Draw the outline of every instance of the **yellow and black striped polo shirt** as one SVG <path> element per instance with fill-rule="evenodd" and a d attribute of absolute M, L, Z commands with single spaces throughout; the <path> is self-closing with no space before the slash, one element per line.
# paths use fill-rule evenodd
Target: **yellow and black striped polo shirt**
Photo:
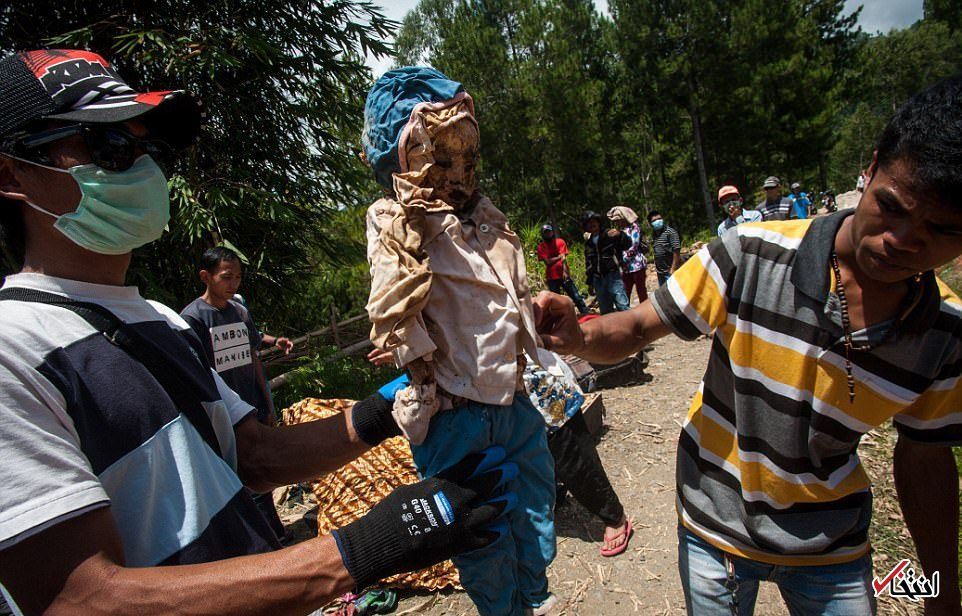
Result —
<path fill-rule="evenodd" d="M 791 565 L 829 564 L 854 560 L 867 552 L 871 501 L 870 483 L 856 453 L 862 435 L 892 417 L 901 434 L 919 441 L 948 445 L 962 443 L 962 389 L 958 386 L 962 364 L 962 304 L 930 271 L 923 275 L 920 292 L 895 334 L 871 351 L 851 353 L 857 394 L 853 403 L 849 399 L 844 362 L 843 329 L 829 259 L 837 230 L 851 210 L 812 220 L 740 224 L 705 247 L 651 297 L 660 319 L 683 339 L 715 331 L 708 366 L 681 433 L 677 456 L 678 513 L 684 526 L 724 551 L 767 563 Z M 857 342 L 880 341 L 891 323 L 883 323 L 855 333 Z"/>

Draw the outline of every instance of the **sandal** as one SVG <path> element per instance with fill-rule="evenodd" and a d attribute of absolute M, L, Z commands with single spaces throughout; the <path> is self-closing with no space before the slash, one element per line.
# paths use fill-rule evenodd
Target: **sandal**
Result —
<path fill-rule="evenodd" d="M 629 542 L 633 534 L 633 525 L 630 519 L 626 516 L 624 525 L 618 533 L 603 540 L 609 542 L 616 540 L 620 537 L 624 537 L 624 541 L 618 546 L 611 548 L 607 548 L 603 545 L 600 550 L 600 554 L 605 557 L 612 557 L 623 553 L 627 548 Z"/>

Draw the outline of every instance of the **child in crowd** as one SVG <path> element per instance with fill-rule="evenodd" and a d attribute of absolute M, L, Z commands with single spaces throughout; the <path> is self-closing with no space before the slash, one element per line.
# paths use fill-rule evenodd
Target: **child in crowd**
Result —
<path fill-rule="evenodd" d="M 459 83 L 430 68 L 410 67 L 390 71 L 377 80 L 366 100 L 364 142 L 365 155 L 386 195 L 369 207 L 367 236 L 372 285 L 368 307 L 375 347 L 392 352 L 396 365 L 410 372 L 412 385 L 396 394 L 395 418 L 412 445 L 415 464 L 423 476 L 433 475 L 468 454 L 496 443 L 521 470 L 510 489 L 518 495 L 518 505 L 508 516 L 510 531 L 490 546 L 455 558 L 462 583 L 482 615 L 548 614 L 558 598 L 548 592 L 546 569 L 556 553 L 553 520 L 554 476 L 542 418 L 525 394 L 521 377 L 525 353 L 537 358 L 537 339 L 521 244 L 502 213 L 475 189 L 475 171 L 479 155 L 479 131 L 472 99 Z"/>
<path fill-rule="evenodd" d="M 616 556 L 624 552 L 633 533 L 633 525 L 609 480 L 582 412 L 585 397 L 574 373 L 559 355 L 545 349 L 538 349 L 537 359 L 526 364 L 524 375 L 525 386 L 533 405 L 541 412 L 548 430 L 548 447 L 554 459 L 557 482 L 589 511 L 601 519 L 605 526 L 600 554 L 606 557 Z"/>
<path fill-rule="evenodd" d="M 258 420 L 269 425 L 274 423 L 273 403 L 263 370 L 257 356 L 258 349 L 264 344 L 273 345 L 287 353 L 294 347 L 288 338 L 264 335 L 258 331 L 248 310 L 237 292 L 241 282 L 242 270 L 240 259 L 236 253 L 224 246 L 208 249 L 202 256 L 199 277 L 205 288 L 204 293 L 181 311 L 181 315 L 201 339 L 210 363 L 223 380 L 246 402 L 256 408 Z M 254 495 L 254 500 L 280 539 L 284 538 L 284 529 L 278 517 L 270 494 Z"/>

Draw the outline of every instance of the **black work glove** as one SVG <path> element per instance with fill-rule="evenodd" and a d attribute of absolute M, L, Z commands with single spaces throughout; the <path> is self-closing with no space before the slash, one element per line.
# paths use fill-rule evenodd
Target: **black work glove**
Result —
<path fill-rule="evenodd" d="M 388 438 L 401 435 L 402 433 L 392 414 L 393 402 L 397 392 L 407 386 L 410 380 L 406 373 L 381 387 L 378 392 L 361 401 L 355 403 L 352 413 L 352 421 L 355 431 L 362 440 L 373 447 Z"/>
<path fill-rule="evenodd" d="M 487 546 L 508 532 L 507 522 L 497 519 L 516 505 L 517 497 L 511 492 L 503 493 L 505 483 L 517 477 L 518 467 L 512 462 L 503 462 L 505 455 L 503 447 L 495 446 L 467 456 L 457 464 L 436 476 L 398 488 L 377 504 L 363 517 L 340 529 L 333 531 L 344 564 L 359 590 L 391 575 L 424 568 L 464 552 Z"/>

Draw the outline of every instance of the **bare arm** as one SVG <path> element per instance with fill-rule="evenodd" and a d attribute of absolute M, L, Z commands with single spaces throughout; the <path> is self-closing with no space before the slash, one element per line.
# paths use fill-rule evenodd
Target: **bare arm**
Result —
<path fill-rule="evenodd" d="M 370 446 L 358 437 L 352 422 L 353 408 L 343 413 L 324 419 L 289 426 L 267 427 L 250 416 L 240 422 L 235 428 L 238 456 L 238 473 L 244 484 L 256 491 L 265 491 L 278 487 L 316 478 L 339 468 L 368 450 Z"/>
<path fill-rule="evenodd" d="M 961 615 L 958 568 L 959 522 L 959 478 L 955 460 L 950 447 L 928 446 L 900 437 L 894 452 L 894 477 L 899 500 L 906 524 L 915 543 L 922 568 L 929 577 L 936 571 L 940 571 L 940 593 L 937 599 L 926 599 L 925 614 L 929 616 L 946 614 Z"/>
<path fill-rule="evenodd" d="M 667 335 L 671 332 L 661 321 L 650 302 L 646 301 L 628 311 L 611 313 L 579 325 L 575 316 L 573 303 L 569 297 L 543 292 L 534 299 L 536 326 L 547 348 L 562 353 L 570 353 L 596 363 L 614 363 L 641 350 L 651 342 Z"/>
<path fill-rule="evenodd" d="M 672 258 L 672 264 L 670 270 L 671 273 L 674 273 L 681 266 L 680 255 L 680 251 L 674 251 Z"/>
<path fill-rule="evenodd" d="M 294 345 L 290 339 L 286 337 L 277 337 L 266 334 L 262 334 L 262 343 L 269 347 L 276 346 L 286 354 L 290 353 Z"/>
<path fill-rule="evenodd" d="M 611 313 L 602 317 L 587 322 L 581 326 L 585 343 L 583 350 L 575 354 L 592 362 L 613 364 L 644 349 L 648 344 L 667 335 L 671 332 L 661 321 L 650 302 L 646 301 L 628 311 Z"/>
<path fill-rule="evenodd" d="M 109 508 L 104 507 L 63 522 L 0 552 L 0 578 L 25 614 L 80 614 L 87 616 L 122 614 L 145 616 L 152 614 L 306 614 L 353 587 L 353 581 L 344 566 L 333 538 L 329 536 L 310 540 L 276 552 L 235 558 L 205 564 L 164 567 L 130 568 L 123 566 L 122 544 Z"/>

